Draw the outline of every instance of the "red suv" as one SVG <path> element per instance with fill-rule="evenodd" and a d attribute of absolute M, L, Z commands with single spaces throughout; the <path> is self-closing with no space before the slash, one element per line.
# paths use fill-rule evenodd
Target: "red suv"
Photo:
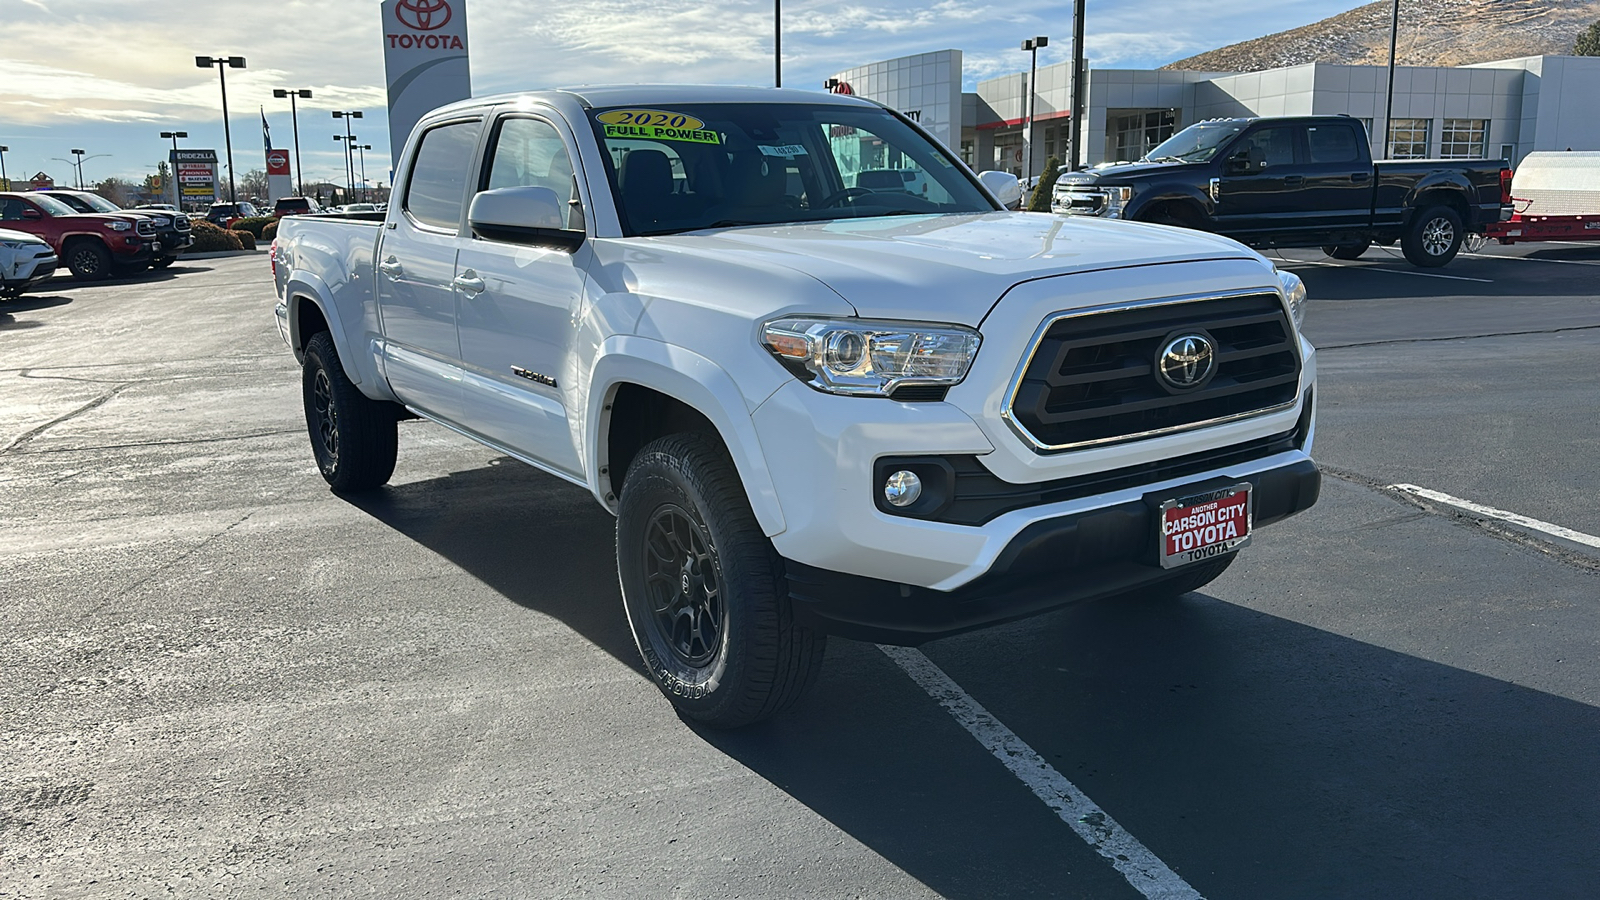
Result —
<path fill-rule="evenodd" d="M 0 193 L 0 227 L 31 233 L 46 240 L 76 277 L 81 280 L 105 278 L 116 268 L 142 267 L 163 253 L 154 223 L 147 218 L 132 214 L 80 214 L 69 205 L 45 193 Z"/>

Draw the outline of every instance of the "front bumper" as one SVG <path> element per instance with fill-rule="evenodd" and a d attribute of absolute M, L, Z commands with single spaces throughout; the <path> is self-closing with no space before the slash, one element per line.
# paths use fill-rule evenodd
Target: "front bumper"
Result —
<path fill-rule="evenodd" d="M 1037 614 L 1072 602 L 1097 599 L 1159 587 L 1186 576 L 1188 568 L 1163 569 L 1157 560 L 1156 526 L 1161 501 L 1173 492 L 1156 489 L 1112 505 L 1035 522 L 1010 539 L 988 573 L 954 591 L 941 591 L 832 571 L 789 561 L 785 576 L 797 619 L 812 628 L 852 639 L 910 645 Z M 1320 492 L 1320 474 L 1309 457 L 1245 475 L 1206 478 L 1182 489 L 1184 493 L 1248 481 L 1255 487 L 1255 528 L 1285 519 L 1314 505 Z"/>
<path fill-rule="evenodd" d="M 53 251 L 45 255 L 16 261 L 10 271 L 0 271 L 0 287 L 10 293 L 20 293 L 46 280 L 52 276 L 59 265 L 58 258 Z"/>

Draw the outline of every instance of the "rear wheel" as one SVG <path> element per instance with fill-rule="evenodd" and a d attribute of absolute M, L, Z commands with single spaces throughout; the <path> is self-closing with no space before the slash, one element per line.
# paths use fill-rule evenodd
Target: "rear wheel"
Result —
<path fill-rule="evenodd" d="M 1440 267 L 1450 262 L 1458 252 L 1464 239 L 1461 216 L 1452 208 L 1447 206 L 1435 206 L 1423 210 L 1414 218 L 1402 237 L 1401 244 L 1406 259 L 1414 265 L 1421 267 Z"/>
<path fill-rule="evenodd" d="M 67 249 L 65 263 L 76 279 L 83 280 L 94 280 L 106 278 L 111 273 L 111 255 L 102 243 L 92 240 L 78 240 Z"/>
<path fill-rule="evenodd" d="M 789 708 L 811 688 L 820 669 L 827 638 L 794 622 L 780 559 L 756 521 L 734 466 L 720 443 L 712 435 L 680 434 L 661 438 L 641 450 L 625 476 L 617 519 L 617 557 L 624 605 L 637 646 L 657 687 L 684 716 L 712 727 L 731 728 L 758 722 Z"/>
<path fill-rule="evenodd" d="M 1324 245 L 1321 249 L 1329 257 L 1341 260 L 1354 260 L 1359 258 L 1371 247 L 1371 241 L 1364 241 L 1357 243 L 1330 245 Z"/>
<path fill-rule="evenodd" d="M 346 376 L 330 334 L 326 331 L 315 334 L 306 346 L 303 373 L 303 399 L 308 430 L 315 459 L 324 478 L 336 492 L 353 492 L 373 488 L 386 483 L 392 474 L 397 460 L 397 418 L 391 405 L 365 397 Z"/>

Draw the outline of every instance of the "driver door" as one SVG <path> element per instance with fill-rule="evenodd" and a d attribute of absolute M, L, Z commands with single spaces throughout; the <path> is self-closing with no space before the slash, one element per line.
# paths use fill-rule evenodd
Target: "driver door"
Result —
<path fill-rule="evenodd" d="M 1223 157 L 1221 174 L 1214 189 L 1216 231 L 1225 235 L 1238 236 L 1261 232 L 1280 232 L 1293 229 L 1302 223 L 1303 213 L 1297 207 L 1297 195 L 1305 179 L 1298 168 L 1300 127 L 1288 125 L 1266 125 L 1246 132 L 1230 146 Z"/>

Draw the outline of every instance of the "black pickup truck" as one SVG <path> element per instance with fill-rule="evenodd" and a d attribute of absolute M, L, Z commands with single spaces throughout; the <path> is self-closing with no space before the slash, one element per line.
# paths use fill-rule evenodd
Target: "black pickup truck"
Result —
<path fill-rule="evenodd" d="M 1127 219 L 1213 231 L 1258 248 L 1320 247 L 1337 259 L 1356 259 L 1373 244 L 1400 243 L 1407 260 L 1420 267 L 1438 267 L 1454 258 L 1465 236 L 1511 216 L 1510 168 L 1504 160 L 1409 160 L 1373 162 L 1362 122 L 1346 116 L 1213 119 L 1189 126 L 1153 149 L 1145 159 L 1061 174 L 1052 193 L 1053 212 Z"/>

